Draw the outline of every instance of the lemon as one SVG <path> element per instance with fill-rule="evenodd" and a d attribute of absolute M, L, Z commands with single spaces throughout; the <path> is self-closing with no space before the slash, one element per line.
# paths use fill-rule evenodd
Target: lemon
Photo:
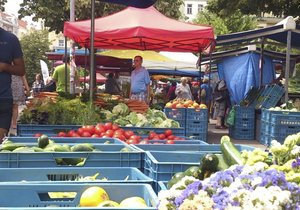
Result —
<path fill-rule="evenodd" d="M 119 207 L 120 205 L 116 202 L 111 200 L 107 200 L 105 201 L 100 203 L 97 207 Z"/>
<path fill-rule="evenodd" d="M 120 204 L 121 207 L 134 208 L 141 208 L 148 207 L 144 199 L 140 197 L 131 197 L 127 198 L 121 201 Z"/>
<path fill-rule="evenodd" d="M 94 207 L 98 206 L 101 202 L 108 200 L 109 200 L 109 197 L 105 190 L 103 188 L 94 186 L 95 187 L 90 187 L 85 190 L 82 194 L 80 200 L 80 206 L 83 207 Z"/>

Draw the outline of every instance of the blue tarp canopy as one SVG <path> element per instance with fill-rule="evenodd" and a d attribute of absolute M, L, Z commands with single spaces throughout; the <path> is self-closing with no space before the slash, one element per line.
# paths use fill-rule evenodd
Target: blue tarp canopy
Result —
<path fill-rule="evenodd" d="M 235 103 L 239 103 L 245 96 L 248 91 L 251 87 L 259 87 L 259 83 L 260 79 L 259 77 L 260 73 L 259 72 L 259 68 L 260 54 L 255 52 L 250 52 L 234 57 L 229 57 L 222 60 L 218 65 L 218 70 L 220 79 L 224 79 L 226 81 L 229 91 L 231 97 L 231 101 Z M 264 60 L 264 64 L 263 79 L 262 84 L 268 84 L 272 82 L 275 78 L 274 65 L 272 59 L 265 55 Z"/>

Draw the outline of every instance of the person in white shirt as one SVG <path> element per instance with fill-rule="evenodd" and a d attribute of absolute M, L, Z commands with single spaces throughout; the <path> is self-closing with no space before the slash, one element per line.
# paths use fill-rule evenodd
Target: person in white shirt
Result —
<path fill-rule="evenodd" d="M 189 84 L 187 83 L 187 79 L 186 77 L 182 77 L 181 79 L 181 83 L 176 87 L 175 93 L 177 96 L 177 98 L 190 100 L 194 100 L 193 99 L 190 88 Z"/>

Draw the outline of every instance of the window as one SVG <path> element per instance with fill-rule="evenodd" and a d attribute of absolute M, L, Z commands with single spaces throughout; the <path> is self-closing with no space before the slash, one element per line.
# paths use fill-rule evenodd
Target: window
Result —
<path fill-rule="evenodd" d="M 192 14 L 192 4 L 187 4 L 187 14 Z"/>
<path fill-rule="evenodd" d="M 198 4 L 198 12 L 204 11 L 203 10 L 203 5 L 202 4 Z"/>
<path fill-rule="evenodd" d="M 58 46 L 60 47 L 64 47 L 65 46 L 64 43 L 66 41 L 62 40 L 58 40 Z"/>

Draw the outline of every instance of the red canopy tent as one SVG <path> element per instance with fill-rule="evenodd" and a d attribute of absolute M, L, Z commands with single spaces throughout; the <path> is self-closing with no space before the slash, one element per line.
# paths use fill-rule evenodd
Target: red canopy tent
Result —
<path fill-rule="evenodd" d="M 142 9 L 131 7 L 127 7 L 127 8 L 117 13 L 104 17 L 95 19 L 94 46 L 96 48 L 111 49 L 130 49 L 149 50 L 162 51 L 185 52 L 202 52 L 211 49 L 210 46 L 214 47 L 215 40 L 214 37 L 213 28 L 210 26 L 197 25 L 183 22 L 168 18 L 159 12 L 153 7 Z M 67 22 L 64 23 L 64 35 L 68 37 L 81 45 L 81 46 L 89 48 L 90 44 L 91 20 L 83 20 L 85 21 Z"/>
<path fill-rule="evenodd" d="M 100 74 L 101 73 L 96 73 L 96 83 L 104 83 L 107 79 L 107 78 Z M 86 76 L 86 78 L 82 77 L 79 78 L 79 81 L 82 82 L 89 82 L 90 80 L 90 76 Z"/>

